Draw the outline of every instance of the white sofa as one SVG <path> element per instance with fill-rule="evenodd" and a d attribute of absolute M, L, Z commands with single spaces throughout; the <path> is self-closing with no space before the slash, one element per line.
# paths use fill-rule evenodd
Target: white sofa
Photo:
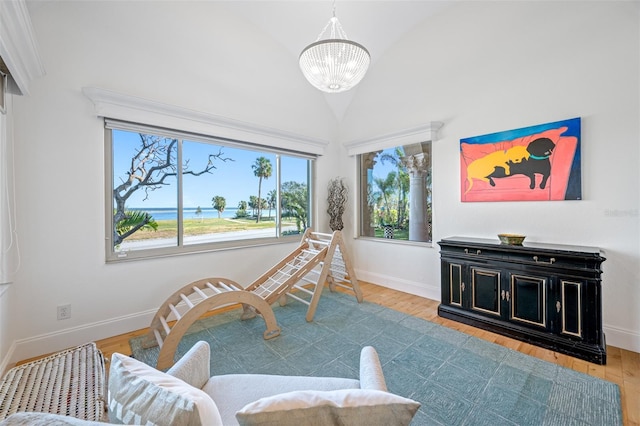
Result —
<path fill-rule="evenodd" d="M 195 344 L 174 366 L 164 373 L 134 359 L 121 354 L 113 354 L 110 367 L 108 397 L 109 421 L 118 424 L 195 425 L 215 426 L 248 425 L 347 425 L 351 426 L 396 425 L 408 425 L 421 404 L 388 392 L 377 353 L 373 347 L 364 347 L 361 352 L 359 380 L 345 378 L 248 374 L 210 375 L 210 349 L 208 343 L 202 341 Z M 92 425 L 104 425 L 61 416 L 31 413 L 16 413 L 0 424 L 4 426 L 48 424 L 81 426 Z"/>

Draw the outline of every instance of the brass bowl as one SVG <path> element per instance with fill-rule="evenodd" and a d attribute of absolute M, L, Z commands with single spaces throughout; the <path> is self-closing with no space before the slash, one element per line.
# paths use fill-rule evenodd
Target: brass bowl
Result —
<path fill-rule="evenodd" d="M 499 240 L 500 240 L 502 244 L 513 245 L 522 245 L 523 242 L 526 237 L 527 236 L 516 234 L 498 234 Z"/>

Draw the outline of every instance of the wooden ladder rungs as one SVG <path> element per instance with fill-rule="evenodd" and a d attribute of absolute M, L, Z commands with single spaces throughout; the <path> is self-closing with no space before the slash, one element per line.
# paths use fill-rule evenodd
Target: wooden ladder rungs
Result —
<path fill-rule="evenodd" d="M 308 284 L 310 284 L 317 285 L 317 281 L 311 280 L 313 279 L 308 278 L 305 276 L 300 279 L 300 281 L 302 281 Z"/>
<path fill-rule="evenodd" d="M 310 295 L 313 295 L 313 291 L 310 290 L 304 287 L 298 285 L 294 285 L 293 288 L 306 293 Z M 308 280 L 304 280 L 311 284 L 316 284 L 312 281 Z"/>
<path fill-rule="evenodd" d="M 181 293 L 180 296 L 181 298 L 189 308 L 193 308 L 194 305 L 189 298 L 185 295 Z M 171 306 L 173 306 L 172 304 Z M 175 315 L 175 312 L 174 313 Z"/>
<path fill-rule="evenodd" d="M 160 319 L 162 325 L 164 330 L 167 335 L 170 333 L 171 329 L 168 324 L 165 318 L 161 316 Z"/>
<path fill-rule="evenodd" d="M 171 312 L 171 314 L 172 312 L 178 321 L 181 317 L 181 315 L 180 313 L 177 309 L 173 304 L 169 304 L 169 308 Z"/>
<path fill-rule="evenodd" d="M 303 254 L 307 254 L 311 256 L 313 256 L 317 255 L 320 251 L 321 250 L 317 250 L 310 248 L 306 249 L 303 249 L 302 252 Z"/>
<path fill-rule="evenodd" d="M 304 304 L 309 306 L 310 304 L 310 302 L 304 299 L 290 293 L 287 293 L 287 296 L 292 298 Z"/>
<path fill-rule="evenodd" d="M 311 235 L 318 236 L 320 236 L 326 239 L 332 239 L 333 235 L 334 234 L 330 234 L 318 232 L 311 232 Z"/>
<path fill-rule="evenodd" d="M 319 245 L 317 246 L 322 246 L 326 247 L 330 245 L 331 241 L 329 240 L 307 240 L 308 244 L 312 246 Z"/>
<path fill-rule="evenodd" d="M 342 282 L 337 282 L 339 283 L 334 283 L 334 285 L 339 287 L 351 290 L 353 290 L 353 287 L 350 285 L 343 284 Z M 348 281 L 349 283 L 351 282 L 349 281 Z"/>
<path fill-rule="evenodd" d="M 202 299 L 206 299 L 208 297 L 201 289 L 196 286 L 193 287 L 194 292 L 198 294 Z"/>
<path fill-rule="evenodd" d="M 164 342 L 160 333 L 157 329 L 154 329 L 153 332 L 156 340 L 160 349 L 162 348 L 163 342 Z"/>
<path fill-rule="evenodd" d="M 278 273 L 286 274 L 290 276 L 292 274 L 289 272 L 293 271 L 294 273 L 299 269 L 299 265 L 301 265 L 301 263 L 293 264 L 288 263 L 285 265 L 276 271 L 275 271 L 274 275 Z M 285 267 L 289 267 L 288 269 Z"/>
<path fill-rule="evenodd" d="M 217 284 L 225 290 L 228 291 L 234 291 L 234 289 L 226 284 L 222 282 L 220 282 Z"/>

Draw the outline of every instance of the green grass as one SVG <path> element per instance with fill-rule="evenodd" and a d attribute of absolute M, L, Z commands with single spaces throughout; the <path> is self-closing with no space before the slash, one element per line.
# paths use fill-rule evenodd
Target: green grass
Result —
<path fill-rule="evenodd" d="M 218 233 L 259 229 L 275 228 L 275 222 L 274 218 L 264 218 L 258 223 L 253 219 L 249 218 L 237 219 L 197 218 L 195 219 L 185 219 L 183 222 L 185 236 L 193 236 Z M 141 230 L 126 239 L 129 241 L 137 241 L 141 240 L 176 237 L 177 233 L 177 220 L 158 220 L 158 230 Z M 283 224 L 295 224 L 295 220 L 291 220 L 283 219 Z"/>

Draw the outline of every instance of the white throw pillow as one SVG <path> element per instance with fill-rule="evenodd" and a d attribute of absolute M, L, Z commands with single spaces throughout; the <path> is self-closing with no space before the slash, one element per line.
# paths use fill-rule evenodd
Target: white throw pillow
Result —
<path fill-rule="evenodd" d="M 110 367 L 108 393 L 109 421 L 126 424 L 165 425 L 169 426 L 179 424 L 200 425 L 222 425 L 222 421 L 215 403 L 205 392 L 192 386 L 177 378 L 157 370 L 137 360 L 118 353 L 113 353 Z"/>
<path fill-rule="evenodd" d="M 280 394 L 260 399 L 247 405 L 236 413 L 236 418 L 241 426 L 283 426 L 287 425 L 298 426 L 306 424 L 321 425 L 336 425 L 365 426 L 382 425 L 386 426 L 399 425 L 409 425 L 413 417 L 420 406 L 418 402 L 403 397 L 379 390 L 351 389 L 330 391 L 297 391 Z"/>

